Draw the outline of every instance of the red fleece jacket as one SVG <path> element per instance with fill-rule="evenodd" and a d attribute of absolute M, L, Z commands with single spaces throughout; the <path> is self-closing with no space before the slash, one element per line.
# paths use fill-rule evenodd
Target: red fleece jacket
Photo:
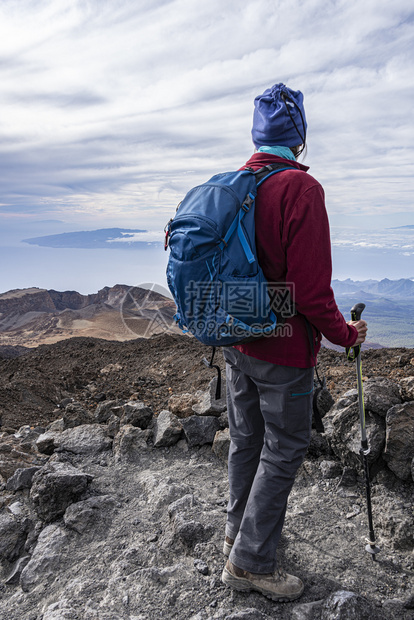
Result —
<path fill-rule="evenodd" d="M 270 163 L 281 162 L 299 169 L 279 172 L 265 181 L 258 191 L 255 214 L 257 251 L 259 261 L 268 282 L 284 282 L 293 284 L 293 297 L 298 314 L 286 320 L 286 327 L 281 334 L 236 346 L 238 350 L 252 357 L 277 364 L 302 368 L 314 366 L 316 361 L 312 354 L 304 316 L 312 324 L 315 357 L 320 347 L 321 333 L 332 343 L 346 347 L 353 346 L 357 337 L 357 329 L 347 324 L 336 304 L 331 286 L 332 269 L 329 224 L 325 206 L 323 188 L 311 175 L 307 174 L 308 167 L 267 153 L 255 153 L 245 165 L 256 170 Z"/>

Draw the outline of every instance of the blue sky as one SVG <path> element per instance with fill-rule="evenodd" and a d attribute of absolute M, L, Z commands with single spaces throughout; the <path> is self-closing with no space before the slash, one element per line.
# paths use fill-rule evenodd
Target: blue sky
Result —
<path fill-rule="evenodd" d="M 60 220 L 63 231 L 122 226 L 160 231 L 187 190 L 217 172 L 240 167 L 252 154 L 251 129 L 254 96 L 278 81 L 304 92 L 308 126 L 308 152 L 304 163 L 325 188 L 328 212 L 334 230 L 352 227 L 379 231 L 391 226 L 414 224 L 413 207 L 414 185 L 414 6 L 411 0 L 211 0 L 205 3 L 191 0 L 4 0 L 0 5 L 0 227 L 5 231 L 22 227 L 25 237 L 32 226 L 36 236 L 45 220 Z M 59 224 L 48 223 L 43 232 L 59 232 Z M 413 242 L 404 251 L 414 255 Z M 343 245 L 346 234 L 337 238 Z"/>

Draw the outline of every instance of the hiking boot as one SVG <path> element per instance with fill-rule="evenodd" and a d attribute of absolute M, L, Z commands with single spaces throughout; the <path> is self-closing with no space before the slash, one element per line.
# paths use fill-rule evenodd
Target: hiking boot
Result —
<path fill-rule="evenodd" d="M 226 536 L 225 539 L 223 546 L 223 554 L 227 557 L 229 556 L 234 543 L 234 540 Z"/>
<path fill-rule="evenodd" d="M 255 574 L 241 569 L 237 567 L 228 560 L 222 574 L 222 583 L 240 591 L 257 591 L 273 601 L 286 602 L 299 598 L 303 592 L 304 588 L 304 584 L 300 579 L 281 570 L 277 569 L 274 573 L 266 574 Z"/>

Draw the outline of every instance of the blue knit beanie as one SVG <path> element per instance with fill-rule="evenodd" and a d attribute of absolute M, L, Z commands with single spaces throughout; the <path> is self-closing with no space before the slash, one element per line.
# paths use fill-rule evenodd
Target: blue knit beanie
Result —
<path fill-rule="evenodd" d="M 292 147 L 305 143 L 307 126 L 303 101 L 303 94 L 299 91 L 293 91 L 283 84 L 279 83 L 268 89 L 261 95 L 256 97 L 254 103 L 255 108 L 253 118 L 252 137 L 255 147 L 278 145 Z"/>

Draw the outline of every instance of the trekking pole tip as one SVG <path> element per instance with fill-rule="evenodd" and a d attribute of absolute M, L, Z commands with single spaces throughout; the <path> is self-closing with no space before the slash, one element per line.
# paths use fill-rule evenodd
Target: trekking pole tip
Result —
<path fill-rule="evenodd" d="M 378 554 L 381 550 L 380 548 L 375 545 L 375 543 L 369 542 L 370 543 L 366 545 L 365 550 L 369 553 L 371 554 L 373 562 L 374 561 L 376 561 L 376 554 Z"/>

